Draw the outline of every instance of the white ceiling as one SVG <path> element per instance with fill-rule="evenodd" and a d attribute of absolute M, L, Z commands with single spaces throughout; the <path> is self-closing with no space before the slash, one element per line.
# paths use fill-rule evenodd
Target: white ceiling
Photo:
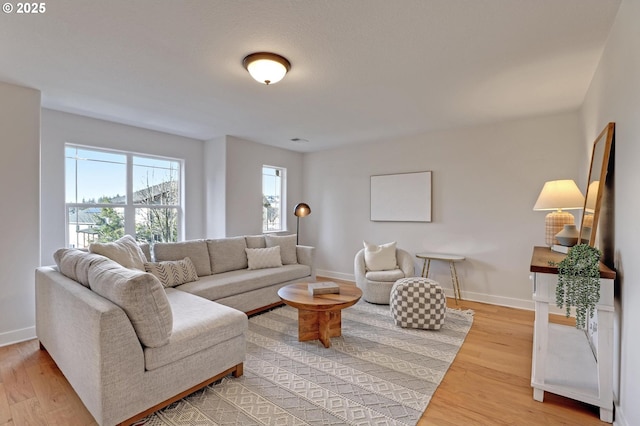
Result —
<path fill-rule="evenodd" d="M 373 141 L 436 130 L 577 109 L 588 88 L 621 0 L 146 0 L 57 0 L 47 2 L 44 15 L 0 14 L 0 81 L 40 89 L 44 107 L 206 140 L 227 135 L 304 152 L 325 149 L 349 143 Z M 279 84 L 264 86 L 253 81 L 241 64 L 244 56 L 255 51 L 272 51 L 287 57 L 293 65 L 289 74 Z M 309 139 L 309 143 L 290 142 L 291 138 Z"/>

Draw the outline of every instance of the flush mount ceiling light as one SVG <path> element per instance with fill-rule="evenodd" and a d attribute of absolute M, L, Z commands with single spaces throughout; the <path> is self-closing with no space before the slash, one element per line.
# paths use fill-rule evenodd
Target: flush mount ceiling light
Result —
<path fill-rule="evenodd" d="M 244 58 L 243 63 L 244 66 L 255 80 L 266 85 L 274 84 L 281 80 L 291 68 L 290 62 L 285 58 L 277 54 L 266 52 L 257 52 L 249 55 Z"/>

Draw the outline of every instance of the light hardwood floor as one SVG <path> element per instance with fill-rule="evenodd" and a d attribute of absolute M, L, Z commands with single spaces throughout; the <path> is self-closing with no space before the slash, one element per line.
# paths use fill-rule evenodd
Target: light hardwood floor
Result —
<path fill-rule="evenodd" d="M 533 312 L 478 303 L 462 301 L 457 308 L 475 310 L 474 323 L 461 349 L 434 396 L 418 425 L 456 425 L 519 425 L 605 425 L 599 420 L 597 408 L 547 393 L 543 404 L 533 400 L 530 379 L 533 321 Z M 45 351 L 40 350 L 36 339 L 0 348 L 0 425 L 92 425 L 96 424 L 66 380 Z M 448 300 L 449 306 L 456 308 L 454 301 Z M 565 322 L 560 316 L 556 321 Z"/>

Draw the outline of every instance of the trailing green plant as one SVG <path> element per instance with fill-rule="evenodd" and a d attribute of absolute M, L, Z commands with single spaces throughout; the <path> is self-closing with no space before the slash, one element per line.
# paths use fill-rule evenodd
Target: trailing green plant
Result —
<path fill-rule="evenodd" d="M 556 304 L 560 307 L 566 306 L 566 317 L 570 316 L 571 307 L 576 307 L 576 328 L 585 328 L 588 313 L 592 317 L 597 303 L 600 298 L 600 276 L 599 263 L 601 256 L 601 251 L 586 244 L 578 244 L 570 249 L 568 254 L 562 261 L 557 264 L 559 277 L 556 289 Z"/>

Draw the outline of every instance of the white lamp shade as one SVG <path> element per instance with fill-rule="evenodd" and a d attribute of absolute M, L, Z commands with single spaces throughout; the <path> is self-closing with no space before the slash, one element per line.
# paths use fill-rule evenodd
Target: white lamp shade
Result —
<path fill-rule="evenodd" d="M 561 180 L 549 181 L 545 183 L 535 204 L 533 210 L 537 211 L 571 209 L 582 209 L 584 205 L 584 197 L 574 181 L 570 179 L 568 180 Z"/>

